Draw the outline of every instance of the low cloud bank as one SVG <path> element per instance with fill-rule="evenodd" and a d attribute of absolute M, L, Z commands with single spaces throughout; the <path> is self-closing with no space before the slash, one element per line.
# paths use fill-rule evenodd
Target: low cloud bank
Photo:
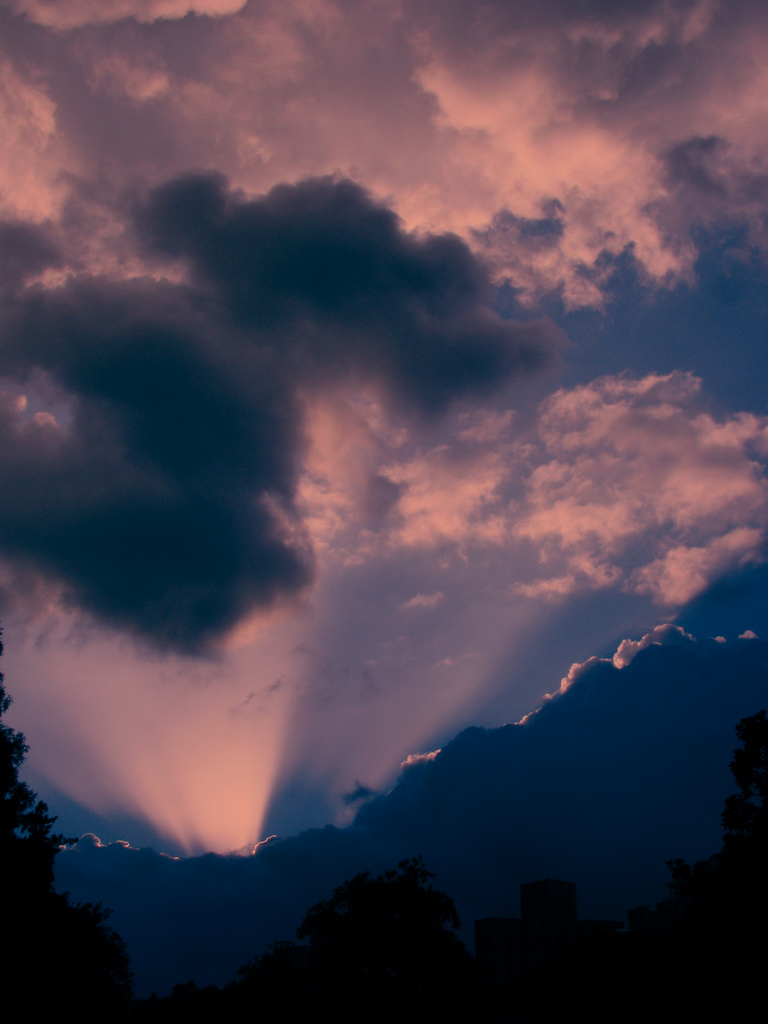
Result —
<path fill-rule="evenodd" d="M 440 886 L 455 898 L 468 939 L 475 917 L 516 912 L 519 882 L 550 875 L 577 882 L 582 916 L 621 916 L 628 907 L 655 900 L 665 892 L 667 858 L 704 858 L 720 846 L 719 818 L 724 798 L 733 789 L 727 766 L 735 743 L 734 723 L 768 704 L 768 644 L 748 634 L 734 641 L 698 640 L 669 625 L 619 647 L 616 659 L 594 659 L 571 670 L 571 683 L 522 724 L 495 729 L 468 728 L 433 756 L 408 759 L 394 790 L 364 803 L 351 827 L 328 827 L 267 844 L 251 858 L 211 855 L 179 861 L 120 843 L 102 846 L 93 836 L 57 857 L 57 885 L 77 899 L 101 900 L 116 910 L 112 922 L 129 944 L 141 992 L 164 991 L 180 980 L 221 983 L 232 977 L 236 966 L 278 938 L 291 938 L 306 909 L 358 870 L 380 871 L 408 855 L 422 854 Z"/>

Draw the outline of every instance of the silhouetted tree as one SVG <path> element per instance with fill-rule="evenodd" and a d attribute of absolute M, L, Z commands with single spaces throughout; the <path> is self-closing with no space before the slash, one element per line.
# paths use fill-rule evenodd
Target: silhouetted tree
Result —
<path fill-rule="evenodd" d="M 2 798 L 0 809 L 0 856 L 5 877 L 14 879 L 14 888 L 21 889 L 29 896 L 47 894 L 53 885 L 53 863 L 56 852 L 63 843 L 76 841 L 51 832 L 56 819 L 48 814 L 47 806 L 18 778 L 18 771 L 28 750 L 23 735 L 2 723 L 2 717 L 11 705 L 11 699 L 6 693 L 0 672 L 0 791 Z M 0 639 L 0 654 L 4 648 Z"/>
<path fill-rule="evenodd" d="M 136 1003 L 131 1018 L 131 1024 L 214 1024 L 242 1023 L 249 1018 L 232 1000 L 232 984 L 223 990 L 211 985 L 200 988 L 193 982 L 175 984 L 170 996 L 159 998 L 154 994 Z M 271 1013 L 259 1002 L 259 1016 L 267 1020 L 275 1016 L 282 1022 L 293 1018 Z"/>
<path fill-rule="evenodd" d="M 729 766 L 739 791 L 727 798 L 721 818 L 724 834 L 724 844 L 720 854 L 690 867 L 683 859 L 668 862 L 673 878 L 673 887 L 683 899 L 692 904 L 698 904 L 705 900 L 726 898 L 735 903 L 738 891 L 754 890 L 754 896 L 768 896 L 764 883 L 768 864 L 768 714 L 763 710 L 744 718 L 735 727 L 741 745 L 735 749 Z"/>
<path fill-rule="evenodd" d="M 427 871 L 421 858 L 402 861 L 396 869 L 373 878 L 368 872 L 359 874 L 336 888 L 331 898 L 311 907 L 298 931 L 298 938 L 310 940 L 310 972 L 341 1019 L 393 1020 L 405 1021 L 426 1019 L 471 1020 L 475 964 L 454 933 L 460 922 L 451 898 L 431 886 L 432 874 Z"/>
<path fill-rule="evenodd" d="M 75 842 L 52 831 L 56 819 L 17 774 L 27 751 L 23 735 L 1 722 L 11 703 L 0 676 L 0 868 L 3 892 L 0 932 L 5 950 L 0 957 L 3 975 L 2 990 L 7 1006 L 30 1015 L 54 1014 L 60 1017 L 68 1007 L 81 1020 L 117 1019 L 126 1010 L 131 991 L 132 977 L 123 942 L 105 923 L 109 912 L 90 904 L 71 905 L 66 895 L 53 890 L 53 861 L 63 842 Z"/>
<path fill-rule="evenodd" d="M 742 746 L 735 750 L 730 769 L 740 791 L 727 798 L 722 816 L 722 822 L 725 832 L 725 847 L 764 856 L 768 850 L 768 715 L 764 709 L 757 713 L 741 720 L 736 727 L 737 734 Z"/>
<path fill-rule="evenodd" d="M 768 908 L 768 717 L 764 710 L 741 720 L 735 727 L 741 746 L 736 748 L 729 766 L 739 791 L 727 798 L 721 819 L 724 831 L 722 852 L 692 866 L 681 860 L 669 861 L 674 891 L 685 906 L 685 916 L 668 941 L 674 957 L 703 1011 L 721 1014 L 721 1018 L 745 1021 L 765 1019 L 761 979 L 764 972 L 764 944 L 754 939 L 762 932 Z"/>
<path fill-rule="evenodd" d="M 272 943 L 268 952 L 256 957 L 238 970 L 239 980 L 230 991 L 230 1004 L 234 1010 L 232 1020 L 242 1020 L 255 1006 L 267 1018 L 288 1022 L 310 1020 L 318 1015 L 319 987 L 311 974 L 307 946 L 286 941 Z"/>

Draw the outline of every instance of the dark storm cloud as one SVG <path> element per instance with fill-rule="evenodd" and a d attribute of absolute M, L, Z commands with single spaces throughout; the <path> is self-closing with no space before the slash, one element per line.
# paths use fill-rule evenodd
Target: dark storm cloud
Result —
<path fill-rule="evenodd" d="M 15 397 L 4 411 L 0 457 L 4 486 L 0 502 L 0 553 L 15 566 L 38 572 L 63 588 L 63 599 L 163 647 L 192 653 L 204 650 L 255 609 L 297 592 L 311 577 L 311 554 L 291 504 L 304 436 L 297 393 L 342 382 L 373 383 L 398 407 L 427 416 L 443 411 L 453 399 L 485 393 L 520 370 L 532 370 L 545 360 L 546 330 L 503 322 L 485 306 L 489 286 L 483 270 L 463 243 L 450 235 L 415 239 L 402 231 L 395 216 L 351 183 L 326 179 L 279 187 L 255 202 L 229 192 L 219 177 L 197 175 L 160 187 L 137 212 L 138 231 L 153 254 L 189 264 L 192 285 L 142 279 L 120 282 L 80 277 L 57 289 L 24 289 L 9 303 L 3 326 L 0 373 L 24 385 L 41 373 L 60 394 L 63 416 L 29 415 Z M 34 229 L 15 228 L 17 263 L 35 269 L 54 258 Z"/>
<path fill-rule="evenodd" d="M 719 822 L 724 799 L 734 786 L 727 767 L 736 741 L 734 723 L 768 703 L 768 645 L 757 639 L 697 642 L 673 627 L 661 627 L 638 643 L 621 645 L 618 663 L 594 659 L 572 673 L 572 686 L 522 725 L 465 730 L 434 757 L 407 766 L 393 792 L 365 802 L 352 826 L 309 831 L 269 846 L 248 860 L 210 855 L 179 862 L 122 846 L 99 847 L 90 842 L 57 858 L 57 884 L 78 899 L 101 899 L 116 909 L 112 924 L 128 941 L 141 989 L 164 988 L 193 974 L 199 983 L 231 979 L 236 966 L 275 939 L 290 938 L 307 908 L 356 871 L 386 869 L 403 857 L 422 853 L 437 883 L 455 898 L 468 939 L 475 917 L 517 913 L 518 884 L 544 876 L 576 881 L 581 917 L 621 918 L 629 908 L 664 896 L 667 859 L 679 856 L 694 860 L 714 853 L 722 843 Z M 175 951 L 166 971 L 159 947 Z M 158 906 L 173 906 L 173 913 L 157 914 Z"/>
<path fill-rule="evenodd" d="M 667 182 L 673 199 L 659 204 L 659 209 L 670 223 L 687 217 L 692 224 L 725 227 L 741 226 L 745 230 L 747 244 L 768 251 L 768 235 L 765 212 L 768 202 L 768 174 L 763 167 L 747 165 L 727 139 L 715 135 L 689 137 L 670 148 L 665 155 Z"/>
<path fill-rule="evenodd" d="M 708 193 L 719 198 L 724 198 L 726 190 L 724 184 L 717 180 L 716 158 L 728 147 L 725 140 L 716 136 L 691 138 L 672 147 L 667 156 L 667 164 L 670 183 L 674 186 L 681 185 Z"/>
<path fill-rule="evenodd" d="M 569 29 L 586 27 L 615 33 L 612 38 L 605 35 L 604 42 L 609 39 L 615 56 L 627 44 L 631 44 L 638 26 L 648 25 L 655 19 L 666 21 L 673 29 L 675 41 L 685 35 L 685 19 L 695 15 L 700 0 L 567 0 L 547 0 L 534 4 L 513 0 L 481 0 L 470 5 L 454 0 L 437 5 L 431 0 L 407 0 L 406 6 L 415 22 L 427 25 L 438 44 L 450 48 L 451 55 L 460 59 L 469 52 L 483 50 L 499 65 L 533 54 L 532 40 L 524 35 L 530 31 L 569 34 Z M 569 47 L 577 64 L 595 54 L 593 46 L 596 39 L 578 32 L 571 37 Z M 749 8 L 749 2 L 738 6 Z M 504 45 L 498 43 L 506 37 Z"/>
<path fill-rule="evenodd" d="M 397 400 L 424 412 L 442 411 L 450 400 L 461 395 L 487 391 L 516 372 L 542 366 L 544 335 L 499 320 L 488 310 L 489 281 L 475 257 L 460 239 L 448 234 L 418 239 L 402 231 L 395 213 L 376 203 L 355 183 L 327 178 L 276 187 L 255 202 L 227 192 L 220 177 L 198 175 L 159 188 L 137 218 L 141 231 L 153 250 L 190 260 L 198 282 L 215 286 L 229 309 L 258 344 L 271 343 L 273 333 L 280 333 L 281 358 L 290 360 L 291 371 L 316 381 L 343 375 L 384 382 Z"/>
<path fill-rule="evenodd" d="M 194 324 L 190 309 L 180 310 L 174 288 L 143 283 L 119 286 L 79 281 L 58 294 L 40 293 L 26 300 L 13 325 L 7 330 L 2 355 L 3 373 L 21 375 L 35 368 L 44 370 L 63 391 L 71 421 L 60 426 L 44 415 L 25 422 L 22 409 L 4 421 L 0 457 L 4 482 L 0 510 L 3 556 L 64 584 L 64 598 L 113 625 L 129 629 L 159 645 L 189 651 L 200 650 L 253 609 L 301 586 L 309 577 L 302 551 L 281 536 L 275 517 L 262 499 L 266 495 L 290 501 L 290 464 L 298 443 L 290 399 L 281 390 L 279 380 L 260 387 L 257 367 L 218 356 L 202 324 Z"/>
<path fill-rule="evenodd" d="M 736 721 L 768 703 L 768 646 L 760 640 L 697 641 L 673 627 L 661 627 L 635 645 L 621 644 L 615 662 L 593 659 L 569 674 L 570 687 L 522 724 L 491 730 L 472 728 L 461 733 L 434 758 L 406 770 L 394 791 L 361 807 L 354 826 L 365 830 L 374 846 L 395 842 L 423 853 L 447 889 L 457 896 L 464 918 L 509 913 L 516 907 L 518 883 L 542 876 L 576 880 L 583 916 L 621 917 L 626 909 L 665 894 L 666 860 L 679 856 L 696 860 L 718 850 L 720 843 L 720 811 L 733 785 L 728 772 Z"/>
<path fill-rule="evenodd" d="M 61 257 L 47 230 L 44 226 L 15 221 L 0 222 L 0 293 L 8 289 L 16 289 L 28 278 L 49 268 L 60 266 Z"/>

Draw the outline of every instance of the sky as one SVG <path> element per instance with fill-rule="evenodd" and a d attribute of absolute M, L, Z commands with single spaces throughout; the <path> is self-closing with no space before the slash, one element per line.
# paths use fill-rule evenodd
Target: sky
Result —
<path fill-rule="evenodd" d="M 215 864 L 233 893 L 256 887 L 261 942 L 290 934 L 308 905 L 353 871 L 429 851 L 466 921 L 533 874 L 572 873 L 586 904 L 611 917 L 662 894 L 664 858 L 713 852 L 736 720 L 768 703 L 766 532 L 768 528 L 768 26 L 760 0 L 541 0 L 386 0 L 0 0 L 0 468 L 0 601 L 11 724 L 27 736 L 26 780 L 47 800 L 65 835 L 98 835 L 59 857 L 70 891 L 114 905 L 121 871 L 146 872 L 145 902 L 157 870 L 196 881 Z M 636 822 L 616 810 L 609 831 L 597 827 L 606 773 L 635 794 Z M 243 960 L 255 935 L 211 882 L 211 897 Z M 140 948 L 147 920 L 116 908 L 115 924 Z M 486 889 L 471 879 L 472 836 L 483 836 Z M 597 838 L 617 881 L 600 893 Z M 253 857 L 225 857 L 277 835 Z M 196 949 L 170 968 L 191 974 Z"/>

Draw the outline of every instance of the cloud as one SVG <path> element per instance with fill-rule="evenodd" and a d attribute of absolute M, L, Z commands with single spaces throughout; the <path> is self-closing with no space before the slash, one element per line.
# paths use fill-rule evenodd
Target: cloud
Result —
<path fill-rule="evenodd" d="M 424 753 L 419 753 L 411 754 L 402 762 L 400 767 L 402 771 L 412 767 L 435 759 L 439 754 L 441 750 L 437 750 Z"/>
<path fill-rule="evenodd" d="M 768 695 L 764 654 L 756 640 L 728 642 L 698 641 L 667 625 L 640 640 L 634 657 L 619 668 L 609 658 L 588 661 L 565 691 L 545 704 L 526 724 L 492 730 L 468 729 L 446 745 L 434 759 L 407 768 L 394 790 L 362 807 L 355 822 L 376 844 L 387 843 L 422 852 L 444 886 L 457 897 L 462 918 L 512 912 L 518 882 L 546 875 L 576 880 L 583 915 L 620 916 L 627 907 L 651 898 L 653 885 L 664 891 L 664 862 L 672 856 L 705 856 L 719 847 L 719 818 L 723 800 L 732 784 L 727 771 L 737 719 L 762 707 Z M 465 871 L 470 860 L 476 872 Z"/>
<path fill-rule="evenodd" d="M 6 129 L 8 190 L 22 206 L 14 214 L 59 208 L 73 180 L 103 181 L 122 187 L 139 179 L 156 182 L 193 167 L 220 167 L 238 187 L 261 194 L 280 181 L 340 172 L 359 181 L 400 213 L 409 229 L 456 232 L 471 241 L 529 304 L 554 293 L 570 307 L 603 305 L 619 260 L 629 259 L 653 288 L 693 281 L 701 228 L 744 227 L 750 247 L 765 251 L 766 177 L 768 173 L 764 115 L 766 27 L 759 3 L 719 4 L 704 0 L 626 4 L 525 3 L 490 0 L 471 5 L 413 0 L 394 6 L 373 1 L 343 9 L 332 1 L 273 0 L 244 6 L 239 0 L 116 0 L 110 2 L 19 0 L 5 9 L 8 103 L 0 112 Z M 48 28 L 43 34 L 8 14 L 11 9 Z"/>
<path fill-rule="evenodd" d="M 738 719 L 763 707 L 768 699 L 767 645 L 754 638 L 725 642 L 698 640 L 667 624 L 637 641 L 624 641 L 614 659 L 591 659 L 574 674 L 572 684 L 521 725 L 467 729 L 436 752 L 408 757 L 393 791 L 366 800 L 350 827 L 317 829 L 265 845 L 254 857 L 205 856 L 179 861 L 117 843 L 103 846 L 89 839 L 56 858 L 57 885 L 77 899 L 99 899 L 116 909 L 111 923 L 127 939 L 140 991 L 165 991 L 181 979 L 222 983 L 232 978 L 236 966 L 279 938 L 290 938 L 308 907 L 358 870 L 382 871 L 404 857 L 422 853 L 439 886 L 455 897 L 467 939 L 475 917 L 516 913 L 519 883 L 547 875 L 576 881 L 582 917 L 621 917 L 628 907 L 655 901 L 665 892 L 665 862 L 672 857 L 702 858 L 719 849 L 721 805 L 734 784 L 727 773 Z"/>
<path fill-rule="evenodd" d="M 57 609 L 65 630 L 43 632 L 48 661 L 37 660 L 32 630 L 17 679 L 39 666 L 38 718 L 51 723 L 39 758 L 67 792 L 108 813 L 109 800 L 164 827 L 189 848 L 241 846 L 266 812 L 265 834 L 330 819 L 357 776 L 382 792 L 409 751 L 444 748 L 460 722 L 518 720 L 571 662 L 655 621 L 652 603 L 679 602 L 699 591 L 730 616 L 744 579 L 758 593 L 765 532 L 764 420 L 717 409 L 677 367 L 695 368 L 727 408 L 764 410 L 757 383 L 745 400 L 744 377 L 759 381 L 764 286 L 766 26 L 761 4 L 520 2 L 262 0 L 224 17 L 201 17 L 202 5 L 116 4 L 0 5 L 0 113 L 6 152 L 0 183 L 7 261 L 0 364 L 3 412 L 0 544 L 4 619 Z M 505 324 L 492 311 L 541 301 L 549 310 L 604 305 L 608 316 L 563 314 L 573 337 L 563 390 L 535 409 L 528 390 L 504 391 L 512 376 L 522 381 L 558 342 L 551 327 Z M 82 611 L 163 651 L 227 651 L 216 665 L 129 655 L 121 636 L 66 631 Z M 185 721 L 163 685 L 170 666 L 197 691 L 233 663 L 238 684 Z M 206 756 L 242 808 L 225 807 L 202 785 L 201 743 L 215 731 Z M 446 594 L 437 612 L 396 612 L 417 595 Z M 119 711 L 93 694 L 114 690 L 121 671 Z M 590 378 L 632 364 L 638 376 Z M 605 297 L 629 311 L 620 330 Z"/>
<path fill-rule="evenodd" d="M 641 593 L 649 593 L 659 604 L 683 605 L 706 589 L 709 583 L 728 570 L 750 563 L 760 562 L 763 558 L 764 536 L 761 530 L 742 527 L 732 530 L 723 536 L 713 539 L 706 547 L 692 547 L 680 546 L 670 548 L 663 558 L 656 560 L 634 573 L 631 584 Z"/>
<path fill-rule="evenodd" d="M 57 211 L 62 190 L 55 178 L 67 163 L 57 135 L 56 104 L 38 76 L 25 74 L 10 60 L 0 56 L 0 123 L 3 127 L 4 141 L 4 155 L 0 170 L 0 215 L 6 217 L 43 219 Z"/>
<path fill-rule="evenodd" d="M 190 177 L 157 189 L 139 216 L 139 227 L 151 250 L 188 259 L 196 277 L 217 287 L 239 323 L 261 334 L 281 331 L 293 373 L 318 384 L 341 375 L 363 383 L 383 381 L 399 402 L 440 413 L 458 395 L 490 392 L 499 380 L 540 368 L 545 362 L 546 331 L 511 323 L 491 313 L 489 283 L 482 267 L 458 238 L 448 235 L 417 237 L 404 233 L 392 211 L 376 203 L 354 182 L 323 179 L 276 187 L 258 201 L 227 193 L 219 177 Z"/>
<path fill-rule="evenodd" d="M 531 9 L 520 3 L 483 2 L 466 8 L 459 4 L 442 5 L 439 17 L 430 2 L 409 5 L 422 30 L 417 81 L 437 100 L 441 128 L 459 133 L 452 160 L 482 183 L 483 200 L 497 210 L 476 236 L 500 269 L 532 299 L 558 286 L 570 306 L 599 304 L 614 258 L 628 250 L 657 284 L 691 277 L 696 251 L 690 235 L 691 225 L 728 218 L 749 224 L 755 240 L 762 237 L 766 155 L 758 97 L 763 71 L 755 73 L 765 41 L 758 5 L 750 2 L 726 8 L 705 0 L 629 5 L 546 3 Z M 717 135 L 730 155 L 719 167 L 720 194 L 713 205 L 713 191 L 690 188 L 678 195 L 685 159 L 699 140 Z M 521 268 L 519 241 L 527 236 L 529 262 Z M 714 68 L 742 69 L 721 81 Z"/>
<path fill-rule="evenodd" d="M 768 505 L 764 464 L 768 426 L 763 418 L 742 414 L 718 420 L 698 406 L 699 382 L 690 375 L 678 373 L 635 380 L 626 377 L 608 378 L 550 396 L 542 405 L 533 445 L 525 453 L 530 468 L 512 532 L 516 539 L 534 544 L 549 574 L 519 588 L 531 596 L 562 596 L 580 587 L 602 587 L 620 584 L 670 606 L 685 604 L 731 567 L 762 561 Z M 657 557 L 645 560 L 655 550 Z"/>
<path fill-rule="evenodd" d="M 612 588 L 651 597 L 658 605 L 681 607 L 729 572 L 763 561 L 768 520 L 768 483 L 765 472 L 768 420 L 746 413 L 716 417 L 708 408 L 697 377 L 679 372 L 666 375 L 605 377 L 581 386 L 560 389 L 523 417 L 486 410 L 467 410 L 445 421 L 438 446 L 407 431 L 386 435 L 377 426 L 378 411 L 369 408 L 346 422 L 341 448 L 328 430 L 316 430 L 300 493 L 301 508 L 340 562 L 391 557 L 402 551 L 439 552 L 442 559 L 477 559 L 494 550 L 514 595 L 559 603 L 574 593 Z M 394 483 L 384 515 L 373 532 L 360 516 L 360 480 L 331 470 L 342 462 L 366 466 L 366 472 Z M 425 602 L 428 590 L 420 590 L 399 607 Z"/>
<path fill-rule="evenodd" d="M 282 595 L 290 595 L 309 580 L 309 562 L 300 540 L 290 536 L 290 489 L 285 462 L 297 443 L 296 428 L 287 418 L 289 400 L 279 409 L 280 387 L 244 386 L 223 359 L 219 363 L 165 306 L 174 304 L 166 288 L 140 284 L 123 289 L 82 281 L 30 299 L 8 335 L 15 340 L 5 348 L 5 371 L 25 374 L 42 369 L 54 379 L 71 408 L 71 422 L 64 428 L 49 422 L 26 424 L 18 414 L 4 422 L 2 460 L 7 485 L 1 511 L 4 557 L 62 584 L 65 602 L 87 610 L 101 620 L 165 646 L 190 651 L 203 649 L 256 607 L 270 605 Z M 281 503 L 286 512 L 286 528 L 280 520 Z"/>
<path fill-rule="evenodd" d="M 375 796 L 375 791 L 357 781 L 354 789 L 350 792 L 342 796 L 342 802 L 348 807 L 369 799 Z"/>
<path fill-rule="evenodd" d="M 67 0 L 63 4 L 59 0 L 10 0 L 9 6 L 14 12 L 22 14 L 37 24 L 63 30 L 78 28 L 86 25 L 112 23 L 130 17 L 142 23 L 149 23 L 163 19 L 179 19 L 191 14 L 213 16 L 230 15 L 242 10 L 248 0 Z"/>
<path fill-rule="evenodd" d="M 594 656 L 583 663 L 574 663 L 568 673 L 561 681 L 560 686 L 554 694 L 546 694 L 547 700 L 564 693 L 582 677 L 596 671 L 600 665 L 611 665 L 618 669 L 625 669 L 640 652 L 651 646 L 667 647 L 672 646 L 682 647 L 689 650 L 696 650 L 698 643 L 695 637 L 685 631 L 682 627 L 668 623 L 656 627 L 637 641 L 627 639 L 622 641 L 611 658 L 601 658 Z M 523 718 L 523 723 L 531 719 L 541 709 L 538 709 Z M 738 639 L 744 639 L 743 634 Z"/>
<path fill-rule="evenodd" d="M 713 228 L 746 225 L 746 245 L 768 252 L 768 235 L 765 228 L 765 211 L 768 200 L 768 169 L 761 160 L 745 160 L 738 146 L 717 134 L 705 137 L 692 136 L 673 145 L 665 155 L 669 196 L 659 201 L 658 207 L 666 222 L 681 231 L 691 226 Z"/>
<path fill-rule="evenodd" d="M 215 645 L 256 612 L 298 595 L 312 578 L 312 543 L 296 510 L 296 483 L 304 442 L 304 398 L 343 386 L 379 393 L 388 414 L 433 422 L 459 400 L 489 395 L 507 380 L 532 373 L 548 361 L 548 329 L 505 322 L 488 308 L 489 284 L 482 267 L 458 238 L 449 235 L 415 237 L 404 232 L 395 215 L 350 181 L 323 179 L 279 186 L 260 199 L 247 200 L 217 176 L 192 176 L 156 188 L 135 214 L 145 253 L 160 272 L 171 259 L 183 279 L 142 276 L 119 282 L 87 274 L 66 278 L 59 286 L 21 290 L 7 311 L 0 371 L 24 388 L 34 374 L 45 375 L 65 414 L 62 422 L 38 415 L 28 422 L 12 395 L 6 407 L 0 456 L 6 483 L 0 505 L 3 557 L 59 585 L 64 602 L 164 648 L 196 653 Z M 36 227 L 7 226 L 31 269 L 55 260 Z M 397 482 L 379 476 L 368 486 L 368 509 L 373 516 L 399 495 Z"/>
<path fill-rule="evenodd" d="M 402 517 L 402 525 L 394 537 L 397 544 L 420 546 L 436 546 L 446 541 L 455 545 L 470 540 L 482 543 L 504 541 L 506 533 L 504 519 L 495 514 L 499 487 L 506 477 L 509 468 L 500 452 L 475 450 L 473 458 L 459 458 L 447 445 L 399 465 L 387 466 L 387 476 L 402 489 L 395 507 Z"/>
<path fill-rule="evenodd" d="M 445 599 L 445 595 L 440 590 L 434 593 L 426 595 L 420 593 L 402 604 L 399 609 L 402 611 L 409 611 L 415 609 L 433 609 L 442 604 Z"/>
<path fill-rule="evenodd" d="M 613 666 L 620 669 L 626 667 L 640 651 L 653 644 L 664 646 L 678 645 L 693 649 L 696 643 L 695 638 L 680 627 L 670 624 L 664 624 L 656 627 L 639 641 L 625 640 L 619 645 L 612 659 Z M 738 639 L 745 638 L 743 634 Z"/>
<path fill-rule="evenodd" d="M 29 279 L 50 268 L 55 268 L 61 265 L 62 259 L 45 226 L 13 221 L 0 221 L 0 262 L 2 266 L 0 273 L 0 290 L 14 292 Z"/>

